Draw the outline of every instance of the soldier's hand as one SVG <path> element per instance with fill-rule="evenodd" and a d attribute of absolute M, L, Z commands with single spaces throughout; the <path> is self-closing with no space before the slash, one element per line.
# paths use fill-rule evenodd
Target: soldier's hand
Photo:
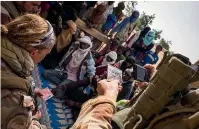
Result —
<path fill-rule="evenodd" d="M 117 97 L 119 91 L 120 91 L 122 87 L 121 88 L 119 80 L 116 80 L 108 81 L 105 79 L 98 82 L 97 90 L 98 94 L 99 95 L 103 95 L 110 99 L 114 100 L 115 102 Z"/>
<path fill-rule="evenodd" d="M 41 111 L 38 110 L 34 116 L 32 117 L 35 119 L 40 120 L 41 118 Z"/>
<path fill-rule="evenodd" d="M 149 77 L 151 78 L 151 77 L 155 71 L 155 69 L 154 65 L 148 64 L 147 64 L 143 67 L 146 68 L 148 73 L 149 73 Z"/>
<path fill-rule="evenodd" d="M 36 88 L 35 87 L 34 92 L 35 95 L 40 97 L 44 95 L 41 93 L 41 89 L 40 88 Z"/>

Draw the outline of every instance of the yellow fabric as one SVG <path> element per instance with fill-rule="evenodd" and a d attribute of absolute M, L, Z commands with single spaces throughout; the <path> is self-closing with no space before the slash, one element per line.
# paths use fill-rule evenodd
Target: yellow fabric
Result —
<path fill-rule="evenodd" d="M 72 38 L 72 34 L 70 30 L 71 29 L 66 29 L 68 30 L 63 30 L 59 36 L 57 37 L 57 41 L 55 45 L 57 52 L 59 52 L 64 48 L 70 44 L 68 43 L 70 43 Z"/>

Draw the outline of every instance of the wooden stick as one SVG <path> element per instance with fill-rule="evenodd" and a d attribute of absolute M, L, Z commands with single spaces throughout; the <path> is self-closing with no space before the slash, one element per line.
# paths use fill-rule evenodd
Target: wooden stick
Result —
<path fill-rule="evenodd" d="M 109 38 L 105 35 L 96 30 L 97 29 L 91 28 L 91 29 L 87 27 L 87 26 L 81 19 L 77 18 L 76 23 L 77 27 L 89 34 L 100 41 L 106 43 L 104 44 L 108 44 L 110 41 L 110 39 L 107 39 Z"/>

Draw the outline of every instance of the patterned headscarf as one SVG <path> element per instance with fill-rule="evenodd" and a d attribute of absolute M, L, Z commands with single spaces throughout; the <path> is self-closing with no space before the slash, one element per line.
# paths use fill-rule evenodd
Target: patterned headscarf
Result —
<path fill-rule="evenodd" d="M 90 37 L 86 36 L 83 37 L 77 40 L 80 42 L 82 42 L 87 44 L 90 46 L 86 49 L 83 49 L 79 48 L 75 51 L 73 52 L 72 56 L 72 60 L 70 62 L 71 67 L 74 67 L 75 68 L 79 66 L 83 60 L 87 55 L 90 51 L 92 47 L 92 43 Z"/>
<path fill-rule="evenodd" d="M 41 46 L 44 48 L 52 48 L 54 44 L 56 39 L 54 34 L 53 29 L 50 23 L 49 23 L 38 15 L 34 14 L 28 14 L 18 17 L 11 22 L 7 24 L 2 26 L 1 29 L 2 32 L 1 33 L 7 36 L 9 40 L 10 40 L 15 44 L 21 47 L 25 47 L 28 45 L 35 47 L 36 46 Z"/>

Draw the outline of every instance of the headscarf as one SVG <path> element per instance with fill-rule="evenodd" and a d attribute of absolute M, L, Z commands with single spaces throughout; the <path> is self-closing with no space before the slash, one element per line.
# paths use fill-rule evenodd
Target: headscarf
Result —
<path fill-rule="evenodd" d="M 100 10 L 105 12 L 106 8 L 105 5 L 101 4 L 97 6 L 93 11 L 92 15 L 91 16 L 91 20 L 93 24 L 99 24 L 102 20 L 104 16 L 103 13 L 100 15 L 97 14 L 97 10 Z"/>
<path fill-rule="evenodd" d="M 132 72 L 133 74 L 133 68 L 129 68 L 125 70 L 126 73 L 130 76 L 132 77 L 130 78 L 129 81 L 133 79 Z"/>
<path fill-rule="evenodd" d="M 130 18 L 131 22 L 135 22 L 139 17 L 140 14 L 139 11 L 135 10 L 134 12 L 133 10 L 131 17 Z"/>
<path fill-rule="evenodd" d="M 90 37 L 86 36 L 83 37 L 77 40 L 80 42 L 87 43 L 89 45 L 90 45 L 87 49 L 83 49 L 79 48 L 75 51 L 73 52 L 71 62 L 70 60 L 71 67 L 75 68 L 78 67 L 79 67 L 79 66 L 83 60 L 87 55 L 90 51 L 92 47 L 92 43 Z"/>
<path fill-rule="evenodd" d="M 124 29 L 125 27 L 126 29 L 126 25 L 129 23 L 133 23 L 136 22 L 139 17 L 139 11 L 135 10 L 134 12 L 133 10 L 132 16 L 126 18 L 116 26 L 112 29 L 111 33 L 116 32 L 122 32 L 120 31 Z"/>
<path fill-rule="evenodd" d="M 145 37 L 145 35 L 152 29 L 149 27 L 145 27 L 141 32 L 139 36 L 139 38 L 141 38 Z"/>
<path fill-rule="evenodd" d="M 114 25 L 116 24 L 117 20 L 115 15 L 113 14 L 109 14 L 111 15 L 108 15 L 106 23 L 102 26 L 102 31 L 105 31 L 111 29 L 113 26 Z"/>
<path fill-rule="evenodd" d="M 1 28 L 1 33 L 7 36 L 9 40 L 10 40 L 15 44 L 23 48 L 27 46 L 28 45 L 35 47 L 50 48 L 52 48 L 54 45 L 56 39 L 54 34 L 53 29 L 50 23 L 45 20 L 38 15 L 34 14 L 28 14 L 18 17 L 11 22 L 5 25 L 2 25 Z"/>
<path fill-rule="evenodd" d="M 117 53 L 114 51 L 109 52 L 108 54 L 106 54 L 104 59 L 103 60 L 102 65 L 114 64 L 117 59 Z M 112 59 L 114 60 L 111 62 L 107 62 L 107 56 L 108 56 Z"/>
<path fill-rule="evenodd" d="M 153 41 L 155 37 L 155 32 L 151 30 L 145 35 L 145 38 L 144 36 L 143 41 L 146 46 L 150 45 Z"/>

